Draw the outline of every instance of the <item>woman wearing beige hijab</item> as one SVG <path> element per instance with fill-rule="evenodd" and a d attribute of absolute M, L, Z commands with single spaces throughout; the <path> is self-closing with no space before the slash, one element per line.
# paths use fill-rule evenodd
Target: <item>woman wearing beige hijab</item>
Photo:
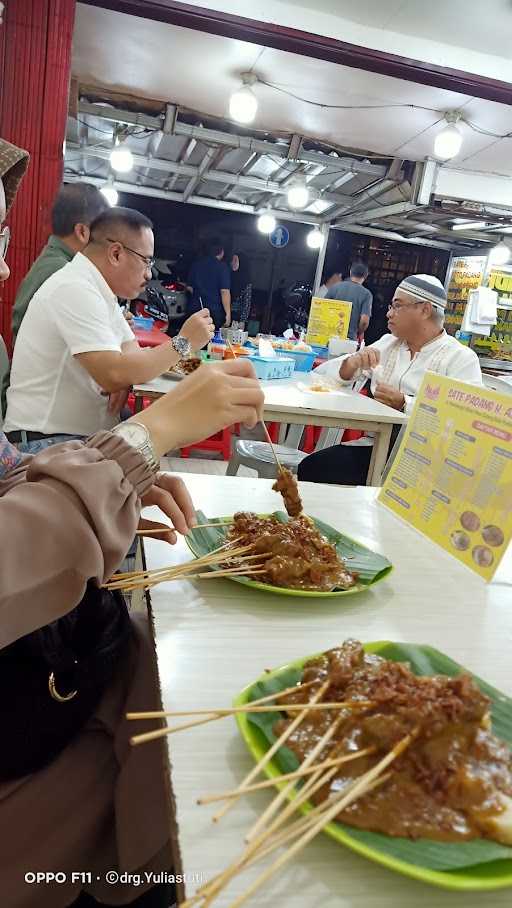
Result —
<path fill-rule="evenodd" d="M 32 458 L 22 457 L 0 432 L 0 683 L 3 694 L 0 776 L 0 903 L 8 908 L 63 908 L 99 905 L 168 906 L 173 900 L 170 888 L 145 881 L 144 873 L 171 872 L 169 796 L 166 788 L 165 751 L 160 742 L 131 749 L 128 738 L 136 729 L 123 718 L 127 710 L 158 708 L 153 652 L 146 616 L 129 615 L 123 602 L 100 588 L 120 564 L 135 534 L 141 505 L 158 503 L 173 519 L 174 526 L 184 533 L 193 523 L 193 508 L 184 487 L 156 473 L 155 461 L 167 450 L 191 443 L 238 421 L 254 425 L 261 416 L 263 397 L 250 365 L 242 360 L 198 370 L 170 394 L 127 423 L 128 432 L 99 432 L 84 443 L 72 442 L 48 448 Z M 0 228 L 29 161 L 26 153 L 0 140 Z M 141 874 L 142 885 L 108 884 L 106 873 Z M 4 259 L 9 231 L 0 230 L 0 281 L 10 274 Z M 52 871 L 63 874 L 64 883 L 35 883 L 35 873 Z"/>

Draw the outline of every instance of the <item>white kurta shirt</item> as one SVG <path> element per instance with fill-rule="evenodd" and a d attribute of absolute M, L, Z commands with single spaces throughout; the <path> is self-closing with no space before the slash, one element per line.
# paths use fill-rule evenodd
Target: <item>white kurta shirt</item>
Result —
<path fill-rule="evenodd" d="M 362 377 L 371 378 L 371 390 L 374 395 L 378 383 L 387 384 L 402 392 L 405 398 L 404 413 L 410 413 L 426 371 L 430 371 L 476 385 L 482 385 L 482 376 L 477 354 L 444 331 L 440 335 L 423 346 L 420 351 L 412 355 L 406 343 L 388 333 L 367 348 L 378 350 L 380 354 L 380 361 L 377 367 L 369 371 L 358 370 L 351 380 L 342 383 L 349 386 Z M 342 363 L 351 353 L 328 361 L 317 368 L 315 372 L 339 378 L 339 371 Z"/>
<path fill-rule="evenodd" d="M 110 429 L 120 418 L 108 411 L 108 398 L 75 357 L 80 353 L 102 351 L 122 352 L 123 344 L 135 340 L 134 334 L 124 318 L 116 297 L 98 269 L 86 256 L 78 253 L 71 262 L 52 275 L 33 296 L 17 337 L 11 372 L 11 382 L 7 397 L 7 409 L 4 432 L 22 429 L 51 434 L 57 433 L 90 435 L 101 429 Z"/>

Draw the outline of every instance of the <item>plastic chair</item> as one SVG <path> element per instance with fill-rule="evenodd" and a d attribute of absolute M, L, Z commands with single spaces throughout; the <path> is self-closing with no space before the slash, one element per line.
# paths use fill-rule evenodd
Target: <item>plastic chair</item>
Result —
<path fill-rule="evenodd" d="M 271 446 L 266 442 L 239 439 L 235 442 L 232 455 L 228 465 L 226 475 L 237 475 L 240 465 L 245 466 L 256 471 L 259 478 L 277 478 L 277 469 Z M 287 445 L 273 445 L 281 464 L 295 474 L 301 461 L 306 457 L 308 453 L 298 450 L 304 428 L 303 426 L 291 425 L 288 431 L 286 439 Z"/>

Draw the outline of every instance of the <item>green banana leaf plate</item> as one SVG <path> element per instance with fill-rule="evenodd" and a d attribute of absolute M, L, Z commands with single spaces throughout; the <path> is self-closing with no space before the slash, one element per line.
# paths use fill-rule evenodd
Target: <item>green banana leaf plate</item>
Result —
<path fill-rule="evenodd" d="M 309 590 L 301 590 L 279 587 L 254 580 L 249 577 L 233 577 L 229 579 L 253 588 L 276 594 L 304 598 L 318 598 L 329 599 L 361 592 L 369 588 L 388 575 L 392 569 L 392 564 L 387 558 L 369 549 L 316 518 L 312 518 L 317 529 L 331 542 L 335 544 L 338 554 L 347 565 L 348 570 L 358 573 L 358 583 L 346 590 L 341 589 L 328 592 Z M 205 555 L 219 547 L 226 538 L 231 518 L 208 518 L 202 512 L 197 511 L 198 524 L 208 523 L 216 526 L 201 527 L 192 530 L 185 538 L 190 549 L 198 557 Z M 285 522 L 289 519 L 284 512 L 276 512 L 272 515 Z"/>
<path fill-rule="evenodd" d="M 325 827 L 325 832 L 339 843 L 368 858 L 390 869 L 421 881 L 447 889 L 468 891 L 498 889 L 512 885 L 512 848 L 486 839 L 481 839 L 462 842 L 440 842 L 425 839 L 411 840 L 358 829 L 338 822 L 332 822 Z M 407 661 L 417 675 L 437 674 L 456 675 L 465 669 L 437 650 L 428 646 L 381 641 L 365 644 L 365 651 L 396 661 Z M 274 692 L 278 693 L 301 679 L 303 664 L 313 657 L 309 656 L 263 675 L 240 693 L 234 701 L 234 705 L 241 705 Z M 275 713 L 238 714 L 236 718 L 243 740 L 257 762 L 276 740 L 272 729 L 277 717 Z M 491 699 L 492 731 L 512 748 L 512 700 L 474 675 L 475 684 Z M 282 747 L 264 769 L 269 778 L 295 770 L 300 763 L 292 750 Z M 299 809 L 306 814 L 312 805 L 305 804 Z"/>

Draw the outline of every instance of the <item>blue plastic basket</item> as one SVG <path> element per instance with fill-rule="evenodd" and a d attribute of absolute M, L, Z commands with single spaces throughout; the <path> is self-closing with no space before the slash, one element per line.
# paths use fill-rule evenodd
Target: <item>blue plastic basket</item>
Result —
<path fill-rule="evenodd" d="M 285 355 L 288 357 L 293 357 L 295 364 L 295 371 L 300 372 L 310 372 L 317 357 L 316 352 L 311 352 L 287 350 Z"/>
<path fill-rule="evenodd" d="M 255 369 L 257 377 L 262 380 L 279 379 L 285 379 L 291 376 L 295 367 L 295 362 L 293 358 L 287 356 L 265 357 L 255 355 L 249 358 Z"/>
<path fill-rule="evenodd" d="M 151 318 L 139 316 L 135 316 L 132 321 L 133 327 L 144 330 L 150 331 L 153 327 L 155 320 Z"/>

